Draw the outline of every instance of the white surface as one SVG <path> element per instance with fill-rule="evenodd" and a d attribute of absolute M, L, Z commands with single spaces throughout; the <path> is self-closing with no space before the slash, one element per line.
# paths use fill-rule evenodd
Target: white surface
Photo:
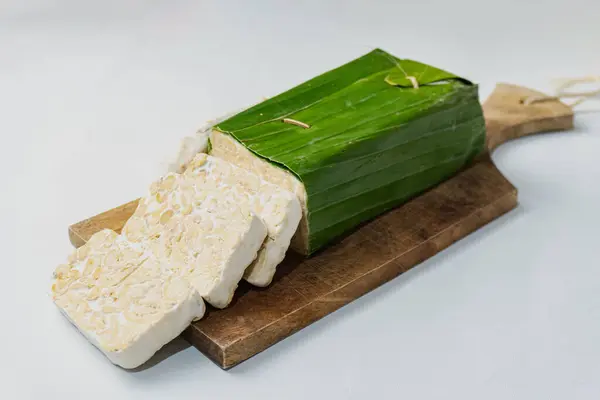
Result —
<path fill-rule="evenodd" d="M 550 78 L 599 74 L 600 3 L 595 0 L 547 1 L 545 7 L 520 0 L 484 1 L 313 1 L 293 2 L 157 1 L 3 0 L 0 9 L 0 160 L 3 173 L 0 231 L 3 255 L 0 398 L 7 399 L 199 399 L 411 398 L 420 399 L 597 399 L 600 392 L 600 268 L 598 254 L 600 187 L 600 114 L 578 115 L 576 131 L 521 140 L 501 147 L 493 156 L 499 167 L 520 190 L 521 205 L 517 210 L 395 280 L 226 373 L 189 346 L 145 370 L 133 373 L 118 369 L 73 329 L 48 298 L 51 271 L 68 254 L 67 225 L 138 196 L 166 165 L 159 163 L 177 151 L 179 139 L 212 118 L 278 92 L 377 47 L 444 67 L 480 82 L 482 99 L 490 93 L 496 81 L 505 81 L 548 90 Z"/>

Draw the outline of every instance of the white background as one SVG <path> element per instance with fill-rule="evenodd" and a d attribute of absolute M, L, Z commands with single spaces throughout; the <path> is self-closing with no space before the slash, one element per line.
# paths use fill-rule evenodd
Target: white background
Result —
<path fill-rule="evenodd" d="M 140 372 L 128 372 L 113 366 L 65 321 L 48 297 L 51 272 L 70 252 L 67 225 L 139 196 L 176 152 L 180 140 L 209 119 L 268 97 L 380 46 L 400 57 L 418 59 L 466 76 L 480 83 L 482 101 L 500 80 L 549 91 L 552 78 L 600 74 L 600 1 L 587 0 L 525 2 L 521 0 L 483 1 L 243 1 L 3 0 L 0 4 L 0 166 L 2 170 L 0 206 L 1 265 L 0 399 L 187 399 L 322 399 L 598 399 L 600 395 L 600 265 L 598 261 L 600 213 L 600 113 L 580 113 L 575 131 L 529 138 L 504 145 L 493 156 L 499 167 L 520 190 L 519 208 L 416 268 L 226 373 L 181 340 L 170 346 L 173 355 Z M 600 102 L 591 102 L 583 108 L 600 109 Z"/>

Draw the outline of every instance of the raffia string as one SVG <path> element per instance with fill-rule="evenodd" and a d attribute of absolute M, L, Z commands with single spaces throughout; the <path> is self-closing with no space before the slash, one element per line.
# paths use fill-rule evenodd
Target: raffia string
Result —
<path fill-rule="evenodd" d="M 295 125 L 301 127 L 305 129 L 309 129 L 310 127 L 311 126 L 303 122 L 289 118 L 283 118 L 282 122 L 289 124 Z"/>
<path fill-rule="evenodd" d="M 410 81 L 414 89 L 418 89 L 419 88 L 419 84 L 417 78 L 414 76 L 408 75 L 401 65 L 398 61 L 398 60 L 392 57 L 386 53 L 384 53 L 385 57 L 387 57 L 391 62 L 395 63 L 399 70 L 405 75 L 406 79 Z"/>
<path fill-rule="evenodd" d="M 407 75 L 406 74 L 406 78 L 412 83 L 414 89 L 418 89 L 419 87 L 418 81 L 417 81 L 416 77 Z"/>
<path fill-rule="evenodd" d="M 595 90 L 580 92 L 568 92 L 567 90 L 575 85 L 585 83 L 600 83 L 600 76 L 591 76 L 589 77 L 566 79 L 556 90 L 556 94 L 553 96 L 536 96 L 525 99 L 523 103 L 526 105 L 530 105 L 543 102 L 560 100 L 564 98 L 576 98 L 578 99 L 569 105 L 570 107 L 574 107 L 592 98 L 600 95 L 600 88 Z"/>

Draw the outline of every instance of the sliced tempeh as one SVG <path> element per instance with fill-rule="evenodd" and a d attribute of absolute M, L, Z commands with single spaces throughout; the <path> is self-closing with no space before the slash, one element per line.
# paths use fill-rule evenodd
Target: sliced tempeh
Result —
<path fill-rule="evenodd" d="M 302 216 L 302 211 L 300 203 L 294 194 L 276 185 L 270 183 L 251 172 L 233 165 L 219 158 L 202 154 L 198 154 L 189 165 L 183 176 L 187 179 L 192 179 L 195 188 L 212 188 L 223 194 L 229 200 L 246 207 L 259 216 L 267 228 L 268 236 L 258 254 L 257 258 L 246 271 L 244 278 L 253 285 L 266 286 L 271 282 L 277 266 L 283 259 Z"/>
<path fill-rule="evenodd" d="M 152 243 L 152 251 L 160 257 L 168 257 L 174 268 L 186 269 L 186 276 L 189 282 L 208 303 L 218 308 L 224 308 L 230 303 L 237 287 L 246 269 L 255 258 L 266 236 L 266 228 L 257 216 L 241 209 L 235 204 L 220 196 L 223 194 L 213 190 L 207 194 L 205 208 L 197 209 L 187 215 L 175 214 L 161 228 L 164 233 Z"/>
<path fill-rule="evenodd" d="M 69 257 L 68 263 L 57 268 L 52 288 L 54 301 L 73 324 L 114 363 L 131 369 L 146 361 L 161 347 L 182 332 L 192 320 L 201 318 L 204 313 L 203 298 L 215 307 L 224 308 L 231 300 L 234 292 L 246 269 L 255 258 L 267 234 L 266 228 L 260 219 L 250 211 L 250 206 L 225 190 L 194 185 L 193 179 L 170 173 L 152 185 L 149 195 L 142 199 L 134 215 L 125 226 L 121 235 L 109 230 L 100 231 Z"/>
<path fill-rule="evenodd" d="M 159 238 L 163 232 L 173 232 L 168 236 L 181 238 L 172 248 L 179 262 L 193 265 L 195 273 L 192 283 L 208 303 L 220 309 L 228 305 L 234 292 L 246 269 L 254 260 L 265 239 L 267 232 L 264 224 L 251 210 L 250 200 L 238 194 L 238 187 L 206 181 L 195 176 L 170 173 L 151 185 L 150 194 L 141 200 L 133 216 L 128 220 L 122 232 L 130 240 L 134 241 L 146 238 Z M 201 160 L 197 158 L 195 166 L 199 164 Z"/>
<path fill-rule="evenodd" d="M 230 136 L 213 130 L 210 135 L 210 140 L 212 145 L 211 154 L 217 158 L 222 159 L 244 170 L 257 175 L 265 182 L 268 182 L 278 187 L 295 194 L 300 206 L 300 214 L 299 225 L 292 234 L 291 243 L 291 248 L 301 254 L 306 254 L 306 244 L 308 240 L 307 209 L 307 195 L 303 184 L 298 178 L 288 171 L 277 167 L 262 158 L 258 157 Z"/>
<path fill-rule="evenodd" d="M 125 368 L 134 368 L 146 361 L 165 344 L 180 334 L 194 320 L 204 316 L 205 308 L 202 298 L 183 275 L 170 268 L 170 263 L 153 256 L 145 244 L 131 243 L 111 230 L 103 230 L 93 235 L 88 243 L 76 250 L 69 259 L 69 263 L 58 267 L 55 272 L 55 281 L 52 287 L 54 301 L 63 313 L 87 339 L 105 354 L 112 362 Z"/>

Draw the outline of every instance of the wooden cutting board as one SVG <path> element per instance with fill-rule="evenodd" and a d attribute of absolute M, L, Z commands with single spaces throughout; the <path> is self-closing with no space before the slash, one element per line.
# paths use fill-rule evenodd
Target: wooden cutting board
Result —
<path fill-rule="evenodd" d="M 452 178 L 418 197 L 364 225 L 341 241 L 307 259 L 290 251 L 278 270 L 272 284 L 263 290 L 242 281 L 230 306 L 224 310 L 208 309 L 205 317 L 188 328 L 183 334 L 186 339 L 221 367 L 227 369 L 247 359 L 408 270 L 501 215 L 517 206 L 517 189 L 496 169 L 488 154 Z M 488 134 L 487 145 L 490 152 L 505 141 L 533 133 L 571 129 L 573 125 L 573 113 L 571 108 L 556 100 L 547 101 L 526 105 L 523 100 L 544 95 L 538 92 L 513 85 L 499 84 L 483 105 Z M 85 243 L 93 233 L 107 227 L 119 232 L 126 221 L 134 212 L 137 204 L 136 200 L 70 226 L 69 235 L 71 242 L 78 247 Z"/>

